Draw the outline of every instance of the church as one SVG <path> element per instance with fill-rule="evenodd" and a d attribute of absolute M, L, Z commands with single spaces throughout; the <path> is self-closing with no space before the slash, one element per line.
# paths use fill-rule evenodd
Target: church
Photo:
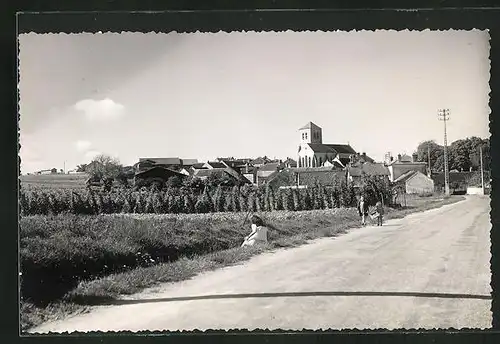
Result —
<path fill-rule="evenodd" d="M 298 167 L 312 167 L 335 166 L 341 168 L 345 167 L 357 154 L 355 150 L 348 144 L 324 144 L 322 141 L 322 129 L 314 123 L 310 122 L 299 129 L 300 143 L 298 150 Z"/>

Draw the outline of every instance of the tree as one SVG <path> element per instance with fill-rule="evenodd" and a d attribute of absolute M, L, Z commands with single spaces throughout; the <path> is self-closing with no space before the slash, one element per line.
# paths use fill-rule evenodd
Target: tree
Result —
<path fill-rule="evenodd" d="M 86 172 L 86 170 L 88 166 L 88 164 L 79 164 L 81 165 L 77 165 L 76 172 Z"/>
<path fill-rule="evenodd" d="M 424 141 L 419 144 L 416 151 L 417 155 L 417 161 L 422 162 L 428 162 L 430 154 L 430 164 L 431 170 L 435 171 L 439 171 L 444 170 L 443 165 L 444 159 L 442 159 L 444 152 L 444 147 L 438 144 L 432 140 L 427 140 L 429 141 Z"/>
<path fill-rule="evenodd" d="M 105 154 L 102 154 L 95 157 L 90 164 L 86 168 L 86 172 L 91 176 L 89 177 L 93 180 L 104 182 L 105 180 L 109 180 L 113 181 L 119 175 L 122 170 L 122 166 L 119 161 L 119 160 L 110 156 Z"/>
<path fill-rule="evenodd" d="M 173 176 L 169 178 L 168 179 L 166 183 L 167 187 L 172 188 L 178 188 L 182 186 L 183 184 L 181 178 L 177 176 Z"/>

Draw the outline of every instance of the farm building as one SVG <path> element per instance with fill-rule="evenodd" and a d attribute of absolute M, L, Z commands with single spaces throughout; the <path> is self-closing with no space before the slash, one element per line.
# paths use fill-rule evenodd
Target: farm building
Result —
<path fill-rule="evenodd" d="M 394 182 L 394 184 L 401 186 L 407 194 L 428 194 L 434 192 L 434 182 L 431 178 L 419 171 L 409 171 L 404 174 L 398 177 Z"/>
<path fill-rule="evenodd" d="M 187 176 L 174 170 L 160 166 L 156 166 L 143 171 L 139 172 L 135 174 L 134 181 L 135 185 L 142 186 L 146 186 L 156 182 L 162 184 L 166 182 L 170 178 L 176 176 L 182 179 Z"/>
<path fill-rule="evenodd" d="M 390 181 L 392 182 L 404 174 L 411 171 L 418 171 L 427 175 L 428 169 L 427 163 L 423 162 L 418 162 L 413 158 L 409 156 L 405 155 L 400 155 L 399 153 L 397 160 L 393 160 L 388 164 L 388 168 L 390 173 Z"/>
<path fill-rule="evenodd" d="M 321 167 L 327 161 L 331 162 L 336 158 L 345 166 L 350 162 L 353 155 L 356 155 L 356 151 L 348 144 L 323 144 L 322 139 L 322 129 L 314 123 L 310 122 L 303 127 L 299 129 L 300 139 L 300 143 L 298 149 L 298 167 Z"/>

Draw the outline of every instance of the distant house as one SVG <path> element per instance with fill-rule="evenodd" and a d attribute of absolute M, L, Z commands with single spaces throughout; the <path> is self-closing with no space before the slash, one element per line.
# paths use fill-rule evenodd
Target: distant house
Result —
<path fill-rule="evenodd" d="M 181 166 L 187 168 L 188 168 L 196 164 L 198 164 L 198 160 L 196 159 L 181 159 Z"/>
<path fill-rule="evenodd" d="M 324 162 L 322 167 L 327 167 L 341 169 L 345 168 L 345 166 L 336 158 L 331 161 L 328 161 Z"/>
<path fill-rule="evenodd" d="M 299 129 L 300 141 L 298 149 L 298 167 L 321 167 L 327 161 L 331 162 L 336 158 L 345 166 L 351 161 L 351 157 L 357 153 L 349 144 L 324 144 L 322 140 L 322 129 L 314 123 L 310 122 Z"/>
<path fill-rule="evenodd" d="M 209 162 L 211 161 L 207 162 L 202 166 L 208 169 L 223 169 L 228 167 L 224 164 L 224 163 L 216 161 L 214 162 Z"/>
<path fill-rule="evenodd" d="M 298 167 L 297 165 L 297 161 L 296 161 L 291 158 L 287 157 L 287 158 L 283 163 L 284 167 L 287 168 L 294 168 Z"/>
<path fill-rule="evenodd" d="M 389 180 L 390 174 L 389 170 L 384 164 L 380 163 L 371 163 L 367 162 L 363 163 L 359 162 L 358 163 L 351 165 L 346 168 L 347 175 L 347 179 L 349 182 L 353 182 L 355 186 L 359 186 L 364 176 L 376 177 Z"/>
<path fill-rule="evenodd" d="M 269 163 L 271 160 L 265 156 L 263 157 L 259 157 L 251 161 L 250 160 L 250 165 L 257 167 L 261 167 L 267 163 Z"/>
<path fill-rule="evenodd" d="M 394 181 L 402 175 L 410 171 L 418 171 L 426 175 L 428 171 L 427 163 L 414 161 L 412 157 L 405 155 L 400 155 L 399 153 L 397 160 L 393 160 L 388 164 L 388 168 L 390 173 L 390 179 L 392 183 Z"/>
<path fill-rule="evenodd" d="M 407 194 L 424 194 L 433 193 L 435 188 L 433 179 L 419 171 L 408 171 L 402 175 L 397 178 L 394 182 L 394 184 L 399 185 L 403 187 Z"/>
<path fill-rule="evenodd" d="M 280 170 L 284 166 L 280 163 L 278 162 L 274 162 L 272 163 L 268 163 L 258 168 L 257 167 L 256 175 L 257 185 L 259 185 L 264 184 L 269 177 L 270 176 L 274 173 Z"/>
<path fill-rule="evenodd" d="M 162 183 L 167 182 L 169 178 L 176 176 L 182 179 L 187 176 L 174 170 L 160 166 L 156 166 L 146 170 L 136 173 L 134 177 L 134 184 L 141 186 L 146 186 L 150 185 L 155 182 Z"/>
<path fill-rule="evenodd" d="M 38 171 L 34 174 L 41 175 L 55 174 L 57 173 L 57 169 L 55 168 L 51 168 L 53 169 L 47 169 Z"/>

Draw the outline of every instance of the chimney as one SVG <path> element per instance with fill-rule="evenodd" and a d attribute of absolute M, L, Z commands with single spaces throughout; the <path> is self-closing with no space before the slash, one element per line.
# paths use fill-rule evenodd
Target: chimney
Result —
<path fill-rule="evenodd" d="M 390 158 L 390 162 L 393 162 L 394 159 L 391 155 Z"/>
<path fill-rule="evenodd" d="M 401 161 L 401 154 L 398 154 L 398 161 Z"/>
<path fill-rule="evenodd" d="M 418 156 L 415 152 L 413 155 L 412 153 L 412 162 L 417 162 L 418 158 Z"/>
<path fill-rule="evenodd" d="M 364 151 L 362 154 L 363 159 L 366 159 L 366 154 Z"/>

